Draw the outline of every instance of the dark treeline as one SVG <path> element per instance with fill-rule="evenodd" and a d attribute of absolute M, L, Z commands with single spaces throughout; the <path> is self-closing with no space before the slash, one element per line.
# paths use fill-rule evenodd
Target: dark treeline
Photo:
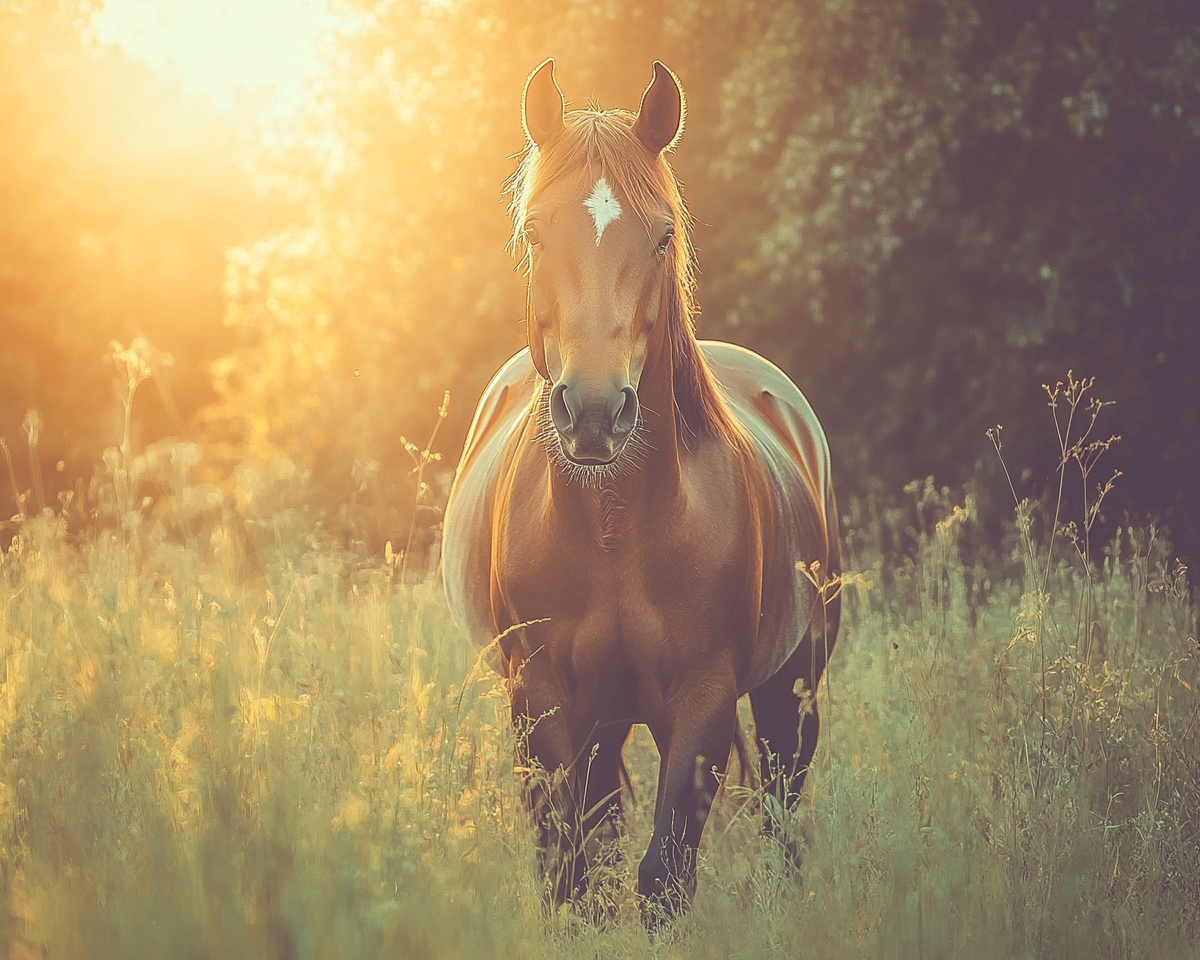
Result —
<path fill-rule="evenodd" d="M 1058 454 L 1041 387 L 1074 372 L 1097 377 L 1096 395 L 1115 402 L 1097 429 L 1123 435 L 1098 472 L 1125 471 L 1105 505 L 1111 521 L 1129 511 L 1166 520 L 1183 552 L 1200 557 L 1197 475 L 1200 241 L 1200 5 L 1182 0 L 944 0 L 688 3 L 535 4 L 527 1 L 339 2 L 343 23 L 308 111 L 255 159 L 257 174 L 295 213 L 286 229 L 265 229 L 228 253 L 223 281 L 211 255 L 249 233 L 238 175 L 223 176 L 219 203 L 190 192 L 196 210 L 233 212 L 219 226 L 206 219 L 197 296 L 154 308 L 189 318 L 179 328 L 213 335 L 160 343 L 208 379 L 178 402 L 216 475 L 260 471 L 284 457 L 311 474 L 313 495 L 330 508 L 349 502 L 376 510 L 368 540 L 406 530 L 415 492 L 402 436 L 424 443 L 447 388 L 453 400 L 438 446 L 452 462 L 479 392 L 502 359 L 523 344 L 523 289 L 505 249 L 510 228 L 499 188 L 523 143 L 517 105 L 528 70 L 552 54 L 568 100 L 634 108 L 657 56 L 677 71 L 689 96 L 687 128 L 675 162 L 697 223 L 702 335 L 746 343 L 778 362 L 810 396 L 831 437 L 842 493 L 898 493 L 908 480 L 929 475 L 956 488 L 973 483 L 994 517 L 1012 506 L 985 429 L 1004 423 L 1005 457 L 1027 495 L 1048 489 Z M 81 229 L 49 267 L 25 255 L 30 235 L 64 229 L 63 182 L 29 149 L 6 152 L 1 184 L 6 208 L 22 211 L 24 233 L 0 224 L 1 429 L 12 441 L 27 406 L 40 406 L 48 431 L 77 431 L 96 408 L 56 402 L 58 388 L 108 382 L 98 356 L 36 339 L 82 329 L 103 344 L 137 309 L 107 319 L 94 309 L 121 275 L 87 273 Z M 44 135 L 69 161 L 81 195 L 108 173 L 53 138 L 75 128 L 54 125 Z M 161 267 L 162 241 L 143 229 L 130 255 Z M 22 119 L 0 112 L 6 143 Z M 7 65 L 0 84 L 31 83 Z M 48 16 L 34 3 L 7 18 Z M 94 457 L 116 438 L 94 435 Z"/>

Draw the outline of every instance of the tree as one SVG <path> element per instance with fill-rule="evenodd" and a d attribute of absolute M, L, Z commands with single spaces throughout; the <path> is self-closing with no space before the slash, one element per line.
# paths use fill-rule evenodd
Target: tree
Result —
<path fill-rule="evenodd" d="M 927 473 L 959 485 L 990 464 L 985 428 L 1006 421 L 1014 460 L 1050 476 L 1052 463 L 1038 460 L 1043 383 L 1074 371 L 1096 375 L 1105 397 L 1116 399 L 1127 479 L 1121 504 L 1166 512 L 1178 532 L 1200 543 L 1186 479 L 1194 468 L 1197 251 L 1200 35 L 1195 4 L 1029 0 L 809 0 L 781 5 L 742 0 L 712 11 L 687 2 L 537 5 L 474 0 L 443 5 L 343 3 L 344 20 L 315 106 L 275 162 L 278 179 L 305 207 L 292 229 L 248 246 L 231 260 L 227 316 L 239 343 L 217 369 L 221 401 L 208 416 L 230 459 L 287 456 L 311 470 L 331 502 L 345 501 L 373 475 L 376 495 L 393 504 L 410 497 L 401 434 L 422 436 L 431 428 L 444 388 L 454 395 L 445 449 L 455 450 L 477 395 L 500 362 L 523 343 L 523 288 L 504 249 L 510 230 L 499 189 L 522 145 L 517 101 L 528 70 L 552 53 L 569 99 L 597 96 L 605 106 L 635 106 L 656 55 L 673 65 L 689 96 L 689 122 L 676 162 L 699 225 L 701 332 L 744 342 L 779 362 L 811 396 L 830 433 L 842 490 L 891 489 Z"/>
<path fill-rule="evenodd" d="M 107 358 L 111 339 L 127 343 L 140 331 L 176 360 L 140 398 L 136 426 L 143 438 L 190 432 L 190 414 L 213 398 L 205 365 L 229 347 L 221 321 L 224 250 L 248 231 L 261 232 L 270 221 L 245 172 L 235 165 L 238 123 L 199 103 L 190 101 L 115 50 L 99 47 L 87 38 L 92 5 L 82 0 L 0 3 L 0 142 L 0 287 L 0 432 L 14 452 L 19 487 L 30 489 L 33 470 L 23 454 L 26 412 L 36 408 L 42 424 L 38 446 L 46 479 L 45 497 L 53 503 L 55 489 L 90 475 L 104 448 L 120 440 L 120 407 L 112 393 L 113 369 Z"/>
<path fill-rule="evenodd" d="M 1034 465 L 1042 436 L 1042 383 L 1062 378 L 1068 368 L 1095 375 L 1125 438 L 1113 457 L 1126 471 L 1121 492 L 1128 507 L 1165 513 L 1193 552 L 1200 544 L 1196 507 L 1188 479 L 1200 464 L 1192 438 L 1200 431 L 1195 386 L 1200 203 L 1200 8 L 1183 2 L 955 2 L 842 2 L 777 6 L 726 84 L 724 147 L 715 167 L 737 197 L 738 229 L 720 236 L 714 258 L 721 264 L 706 303 L 731 333 L 760 343 L 808 388 L 832 435 L 844 477 L 855 487 L 874 474 L 893 488 L 927 473 L 960 484 L 989 459 L 983 431 L 1006 420 L 1015 463 Z M 1043 457 L 1038 475 L 1053 472 Z"/>

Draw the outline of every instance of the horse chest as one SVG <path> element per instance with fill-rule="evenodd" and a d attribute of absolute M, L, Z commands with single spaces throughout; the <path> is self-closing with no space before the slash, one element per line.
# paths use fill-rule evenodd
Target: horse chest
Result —
<path fill-rule="evenodd" d="M 649 512 L 637 498 L 627 498 L 615 483 L 583 491 L 565 508 L 534 497 L 509 500 L 497 539 L 493 575 L 513 621 L 549 617 L 597 624 L 596 633 L 615 635 L 646 632 L 652 623 L 667 623 L 682 610 L 691 612 L 719 606 L 737 607 L 742 584 L 729 581 L 729 570 L 752 571 L 757 565 L 736 498 L 726 499 L 722 511 L 681 507 Z"/>
<path fill-rule="evenodd" d="M 570 519 L 541 517 L 535 524 L 518 512 L 497 541 L 495 575 L 505 596 L 511 600 L 514 614 L 532 616 L 537 609 L 544 615 L 600 619 L 617 618 L 622 608 L 631 603 L 639 607 L 644 601 L 647 557 L 643 538 L 638 535 L 630 509 L 618 496 L 601 491 Z"/>

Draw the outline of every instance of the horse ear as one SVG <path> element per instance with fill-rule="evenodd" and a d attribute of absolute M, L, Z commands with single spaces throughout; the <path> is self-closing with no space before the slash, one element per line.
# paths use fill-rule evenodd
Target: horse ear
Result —
<path fill-rule="evenodd" d="M 681 86 L 672 71 L 657 59 L 654 63 L 654 76 L 643 95 L 638 115 L 632 129 L 634 134 L 651 153 L 657 154 L 674 145 L 682 134 L 685 111 L 685 103 Z"/>
<path fill-rule="evenodd" d="M 548 58 L 536 68 L 527 81 L 522 99 L 522 120 L 527 136 L 536 145 L 543 146 L 560 133 L 564 125 L 564 98 L 554 78 L 554 58 Z"/>

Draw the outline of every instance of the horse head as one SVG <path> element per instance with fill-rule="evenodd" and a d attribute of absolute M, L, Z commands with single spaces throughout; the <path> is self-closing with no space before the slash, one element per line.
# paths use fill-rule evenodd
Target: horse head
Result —
<path fill-rule="evenodd" d="M 680 278 L 687 270 L 686 217 L 676 181 L 662 154 L 680 138 L 685 106 L 679 82 L 659 61 L 636 114 L 592 108 L 566 113 L 564 97 L 553 76 L 554 62 L 548 59 L 529 77 L 523 99 L 523 121 L 530 146 L 515 178 L 513 211 L 516 243 L 525 255 L 528 278 L 528 326 L 530 353 L 537 370 L 549 384 L 548 414 L 563 457 L 575 467 L 600 468 L 616 463 L 637 433 L 641 413 L 637 390 L 644 371 L 662 349 L 672 298 L 678 303 Z"/>

